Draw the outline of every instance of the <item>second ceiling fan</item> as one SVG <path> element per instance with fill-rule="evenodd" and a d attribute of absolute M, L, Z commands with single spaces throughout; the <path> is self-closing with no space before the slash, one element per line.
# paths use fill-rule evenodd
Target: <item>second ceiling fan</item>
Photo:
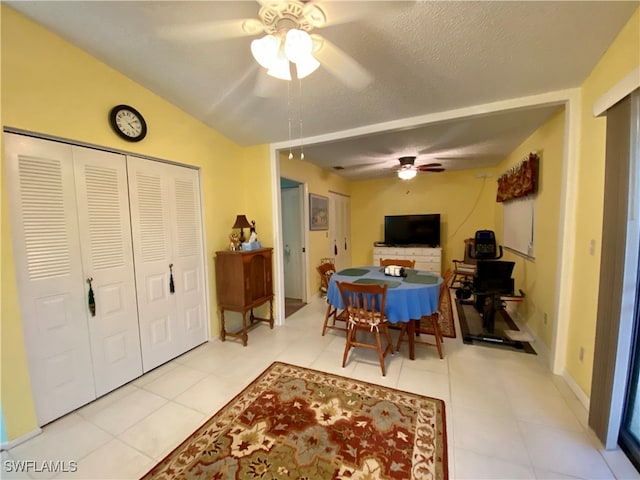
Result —
<path fill-rule="evenodd" d="M 440 163 L 432 163 L 421 165 L 415 165 L 416 156 L 405 156 L 398 158 L 400 165 L 396 170 L 398 177 L 404 180 L 407 180 L 415 177 L 418 172 L 443 172 L 445 170 Z"/>

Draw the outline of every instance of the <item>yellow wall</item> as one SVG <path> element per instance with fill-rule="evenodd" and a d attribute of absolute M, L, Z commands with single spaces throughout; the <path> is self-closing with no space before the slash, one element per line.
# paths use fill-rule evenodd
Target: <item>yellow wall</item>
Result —
<path fill-rule="evenodd" d="M 216 304 L 213 252 L 227 248 L 229 234 L 236 215 L 242 212 L 255 219 L 265 246 L 269 246 L 272 238 L 271 190 L 268 146 L 242 148 L 146 89 L 2 4 L 1 17 L 2 53 L 2 125 L 174 161 L 200 167 L 203 199 L 212 336 L 218 336 L 219 326 Z M 9 440 L 18 438 L 36 427 L 23 339 L 12 253 L 4 184 L 2 190 L 2 329 L 1 403 Z M 122 103 L 130 104 L 142 112 L 148 124 L 148 136 L 140 143 L 129 143 L 116 136 L 109 127 L 107 120 L 110 107 Z M 4 172 L 4 154 L 1 166 Z"/>
<path fill-rule="evenodd" d="M 272 239 L 271 188 L 267 146 L 242 148 L 127 78 L 1 4 L 2 66 L 1 72 L 2 126 L 8 126 L 194 165 L 201 168 L 207 252 L 212 335 L 217 335 L 218 325 L 212 253 L 226 247 L 235 215 L 243 213 L 256 221 L 260 238 L 267 247 Z M 479 229 L 487 228 L 499 231 L 501 218 L 495 205 L 495 178 L 503 169 L 483 170 L 494 175 L 486 180 L 474 178 L 477 171 L 422 174 L 409 183 L 394 179 L 350 182 L 298 160 L 290 164 L 286 158 L 280 160 L 282 176 L 309 183 L 309 192 L 327 196 L 329 190 L 351 195 L 352 216 L 353 264 L 363 264 L 371 262 L 373 242 L 382 240 L 384 214 L 442 213 L 443 268 L 450 267 L 452 259 L 461 257 L 463 240 Z M 590 394 L 600 254 L 589 256 L 589 241 L 594 238 L 598 246 L 601 239 L 605 121 L 591 116 L 593 102 L 640 63 L 640 15 L 638 10 L 582 86 L 583 109 L 581 129 L 575 252 L 567 361 L 567 371 L 585 392 Z M 10 441 L 36 428 L 18 304 L 3 175 L 2 179 L 1 260 L 1 404 Z M 536 292 L 524 313 L 530 324 L 547 343 L 550 326 L 540 325 L 540 312 L 548 310 L 550 290 L 539 285 L 556 277 L 551 260 L 538 257 L 534 266 L 521 264 L 527 286 Z M 137 145 L 125 142 L 114 135 L 107 124 L 107 111 L 117 103 L 130 103 L 143 113 L 149 125 L 148 137 Z M 553 118 L 506 159 L 504 165 L 522 158 L 525 152 L 543 143 L 543 176 L 547 173 L 544 159 L 555 155 L 559 117 Z M 313 268 L 330 250 L 326 232 L 310 232 L 310 264 Z M 551 185 L 555 178 L 543 178 L 548 204 L 553 206 Z M 319 280 L 313 271 L 309 272 L 312 289 L 316 291 Z M 586 348 L 584 362 L 577 361 L 580 347 Z M 553 229 L 553 215 L 544 220 Z M 543 248 L 558 249 L 553 241 Z M 540 249 L 546 239 L 536 238 Z"/>
<path fill-rule="evenodd" d="M 443 272 L 452 265 L 452 259 L 462 259 L 464 251 L 464 239 L 474 236 L 476 230 L 485 229 L 494 230 L 495 178 L 495 170 L 485 169 L 459 172 L 427 173 L 420 173 L 413 179 L 408 181 L 392 178 L 352 182 L 351 191 L 351 225 L 353 249 L 352 260 L 354 265 L 372 264 L 373 242 L 384 240 L 384 215 L 441 213 L 441 228 L 442 264 Z M 480 173 L 493 175 L 489 178 L 475 178 Z"/>
<path fill-rule="evenodd" d="M 540 156 L 539 186 L 536 202 L 536 222 L 534 236 L 536 255 L 535 261 L 526 259 L 505 249 L 503 259 L 515 262 L 513 277 L 515 281 L 516 289 L 522 289 L 527 295 L 522 303 L 516 304 L 519 315 L 545 344 L 547 348 L 551 347 L 553 332 L 556 324 L 554 316 L 556 293 L 559 244 L 560 213 L 559 209 L 562 186 L 562 175 L 565 111 L 562 109 L 512 152 L 498 167 L 501 174 L 527 157 L 530 152 L 537 152 Z M 502 239 L 503 233 L 503 205 L 496 202 L 496 235 Z M 547 322 L 544 321 L 544 313 L 547 313 Z"/>
<path fill-rule="evenodd" d="M 494 169 L 434 174 L 422 174 L 410 181 L 387 179 L 352 182 L 352 226 L 354 249 L 353 264 L 370 264 L 372 256 L 373 242 L 383 240 L 384 232 L 383 215 L 422 213 L 441 213 L 441 237 L 443 252 L 443 271 L 452 266 L 452 259 L 463 259 L 463 240 L 473 236 L 478 229 L 493 229 L 500 244 L 502 239 L 502 205 L 496 202 L 497 176 L 524 158 L 532 151 L 539 151 L 542 157 L 539 192 L 537 201 L 538 209 L 536 236 L 537 260 L 533 262 L 505 250 L 504 259 L 515 261 L 514 277 L 516 288 L 525 291 L 527 298 L 518 307 L 519 314 L 549 348 L 552 340 L 558 255 L 559 205 L 561 190 L 564 130 L 564 110 L 556 115 L 527 139 Z M 487 179 L 478 179 L 475 175 L 488 173 L 493 176 Z M 549 313 L 546 326 L 543 319 L 543 312 Z"/>
<path fill-rule="evenodd" d="M 599 284 L 599 270 L 601 258 L 606 258 L 609 252 L 600 252 L 603 208 L 606 118 L 593 118 L 593 103 L 640 64 L 640 9 L 638 9 L 582 85 L 582 110 L 577 199 L 578 210 L 576 216 L 573 284 L 570 308 L 571 314 L 568 336 L 566 370 L 586 394 L 590 395 Z M 596 243 L 595 255 L 589 254 L 589 243 L 593 238 Z M 579 349 L 584 347 L 584 361 L 579 360 Z"/>
<path fill-rule="evenodd" d="M 325 170 L 321 169 L 314 165 L 296 158 L 290 159 L 283 153 L 280 157 L 280 176 L 303 183 L 307 183 L 309 193 L 327 196 L 330 191 L 348 196 L 350 192 L 349 182 L 345 179 Z M 330 244 L 327 231 L 309 231 L 308 257 L 309 261 L 308 282 L 312 293 L 319 292 L 320 278 L 315 269 L 320 263 L 320 258 L 331 256 Z"/>

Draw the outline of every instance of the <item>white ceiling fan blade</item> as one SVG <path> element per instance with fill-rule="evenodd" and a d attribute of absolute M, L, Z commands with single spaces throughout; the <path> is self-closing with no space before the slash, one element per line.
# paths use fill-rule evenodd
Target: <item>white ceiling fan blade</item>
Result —
<path fill-rule="evenodd" d="M 358 90 L 364 89 L 372 82 L 373 78 L 369 72 L 354 59 L 325 38 L 315 34 L 311 35 L 314 42 L 314 56 L 328 71 L 346 85 L 353 89 Z"/>
<path fill-rule="evenodd" d="M 353 171 L 354 170 L 365 170 L 369 169 L 373 167 L 377 167 L 380 165 L 378 162 L 374 163 L 367 163 L 356 164 L 340 165 L 336 165 L 331 168 L 338 171 L 345 170 Z"/>
<path fill-rule="evenodd" d="M 162 37 L 180 41 L 193 42 L 223 40 L 225 39 L 256 35 L 264 31 L 264 26 L 259 20 L 253 19 L 235 19 L 229 20 L 206 22 L 196 24 L 164 26 L 158 29 L 158 34 Z"/>
<path fill-rule="evenodd" d="M 331 26 L 356 21 L 370 15 L 372 10 L 375 8 L 375 2 L 367 1 L 355 2 L 351 2 L 324 0 L 319 6 L 324 13 L 326 20 L 326 25 Z"/>

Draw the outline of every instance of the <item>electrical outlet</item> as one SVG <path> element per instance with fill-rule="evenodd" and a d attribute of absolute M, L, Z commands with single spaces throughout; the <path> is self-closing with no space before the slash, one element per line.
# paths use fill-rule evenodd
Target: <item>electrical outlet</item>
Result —
<path fill-rule="evenodd" d="M 595 239 L 591 239 L 589 245 L 589 254 L 592 256 L 596 255 L 595 254 L 595 246 L 596 242 Z"/>
<path fill-rule="evenodd" d="M 547 312 L 544 312 L 544 325 L 547 325 L 548 320 L 548 316 Z"/>
<path fill-rule="evenodd" d="M 582 363 L 584 359 L 584 347 L 580 347 L 579 354 L 579 361 Z"/>

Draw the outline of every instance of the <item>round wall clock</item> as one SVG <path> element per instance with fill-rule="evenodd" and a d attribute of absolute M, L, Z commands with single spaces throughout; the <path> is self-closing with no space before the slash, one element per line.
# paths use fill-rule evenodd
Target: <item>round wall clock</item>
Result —
<path fill-rule="evenodd" d="M 109 117 L 111 126 L 120 137 L 128 141 L 136 142 L 141 140 L 146 136 L 147 130 L 147 125 L 142 115 L 133 107 L 126 105 L 117 105 L 111 109 Z"/>

